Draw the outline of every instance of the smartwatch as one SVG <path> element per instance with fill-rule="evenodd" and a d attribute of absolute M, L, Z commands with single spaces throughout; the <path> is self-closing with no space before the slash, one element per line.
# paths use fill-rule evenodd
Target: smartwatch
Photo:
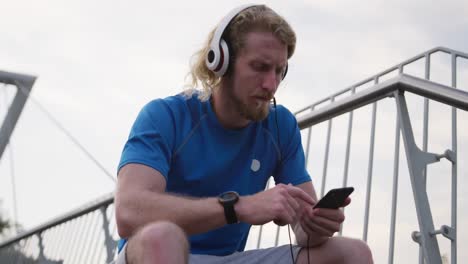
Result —
<path fill-rule="evenodd" d="M 218 196 L 218 200 L 221 205 L 223 206 L 224 210 L 225 217 L 228 224 L 233 224 L 238 223 L 238 221 L 236 213 L 234 207 L 235 203 L 239 200 L 239 195 L 237 192 L 233 191 L 229 191 L 223 193 Z"/>

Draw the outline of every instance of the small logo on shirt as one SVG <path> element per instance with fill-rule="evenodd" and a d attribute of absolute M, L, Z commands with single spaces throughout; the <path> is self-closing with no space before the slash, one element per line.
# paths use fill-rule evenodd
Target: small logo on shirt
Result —
<path fill-rule="evenodd" d="M 251 169 L 252 171 L 257 172 L 260 168 L 261 164 L 260 166 L 260 161 L 256 159 L 253 159 L 251 165 Z"/>

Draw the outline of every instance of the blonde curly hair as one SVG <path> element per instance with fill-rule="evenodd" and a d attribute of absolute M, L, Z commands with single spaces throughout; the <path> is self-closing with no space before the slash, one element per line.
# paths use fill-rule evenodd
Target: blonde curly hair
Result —
<path fill-rule="evenodd" d="M 270 8 L 265 5 L 256 5 L 248 8 L 239 13 L 229 24 L 222 37 L 228 42 L 231 55 L 230 64 L 231 66 L 237 53 L 245 47 L 245 41 L 247 33 L 254 31 L 260 31 L 271 32 L 281 41 L 287 45 L 288 55 L 288 59 L 293 55 L 296 43 L 296 37 L 295 33 L 287 21 Z M 205 59 L 210 49 L 210 44 L 216 29 L 215 27 L 209 34 L 204 46 L 192 56 L 190 67 L 190 71 L 187 76 L 190 79 L 186 86 L 186 94 L 191 95 L 195 92 L 199 91 L 198 97 L 204 101 L 208 100 L 213 92 L 220 87 L 221 77 L 216 76 L 212 71 L 208 69 L 205 63 Z M 201 90 L 196 89 L 201 85 Z"/>

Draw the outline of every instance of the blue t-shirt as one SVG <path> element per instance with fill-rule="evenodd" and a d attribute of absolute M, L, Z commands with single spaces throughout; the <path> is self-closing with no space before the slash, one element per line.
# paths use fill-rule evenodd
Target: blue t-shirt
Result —
<path fill-rule="evenodd" d="M 166 191 L 196 197 L 215 197 L 226 191 L 235 191 L 241 195 L 250 195 L 264 190 L 270 176 L 274 177 L 276 184 L 280 183 L 297 185 L 309 181 L 310 177 L 305 168 L 305 162 L 300 133 L 295 117 L 284 107 L 271 108 L 268 117 L 258 122 L 253 122 L 241 129 L 226 129 L 219 122 L 209 101 L 200 101 L 196 95 L 190 96 L 179 94 L 168 98 L 151 101 L 140 112 L 131 130 L 129 138 L 124 147 L 118 169 L 129 163 L 144 164 L 160 172 L 167 179 Z M 191 254 L 227 255 L 244 249 L 251 224 L 239 223 L 222 227 L 206 233 L 189 236 Z M 126 241 L 121 239 L 119 250 Z"/>

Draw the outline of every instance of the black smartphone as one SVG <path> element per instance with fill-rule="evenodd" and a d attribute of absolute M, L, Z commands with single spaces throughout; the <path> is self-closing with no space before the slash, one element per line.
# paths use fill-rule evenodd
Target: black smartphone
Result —
<path fill-rule="evenodd" d="M 321 198 L 318 202 L 313 208 L 320 208 L 335 209 L 339 208 L 343 206 L 346 199 L 354 190 L 354 188 L 352 187 L 345 187 L 343 188 L 339 188 L 330 190 L 325 196 Z"/>

